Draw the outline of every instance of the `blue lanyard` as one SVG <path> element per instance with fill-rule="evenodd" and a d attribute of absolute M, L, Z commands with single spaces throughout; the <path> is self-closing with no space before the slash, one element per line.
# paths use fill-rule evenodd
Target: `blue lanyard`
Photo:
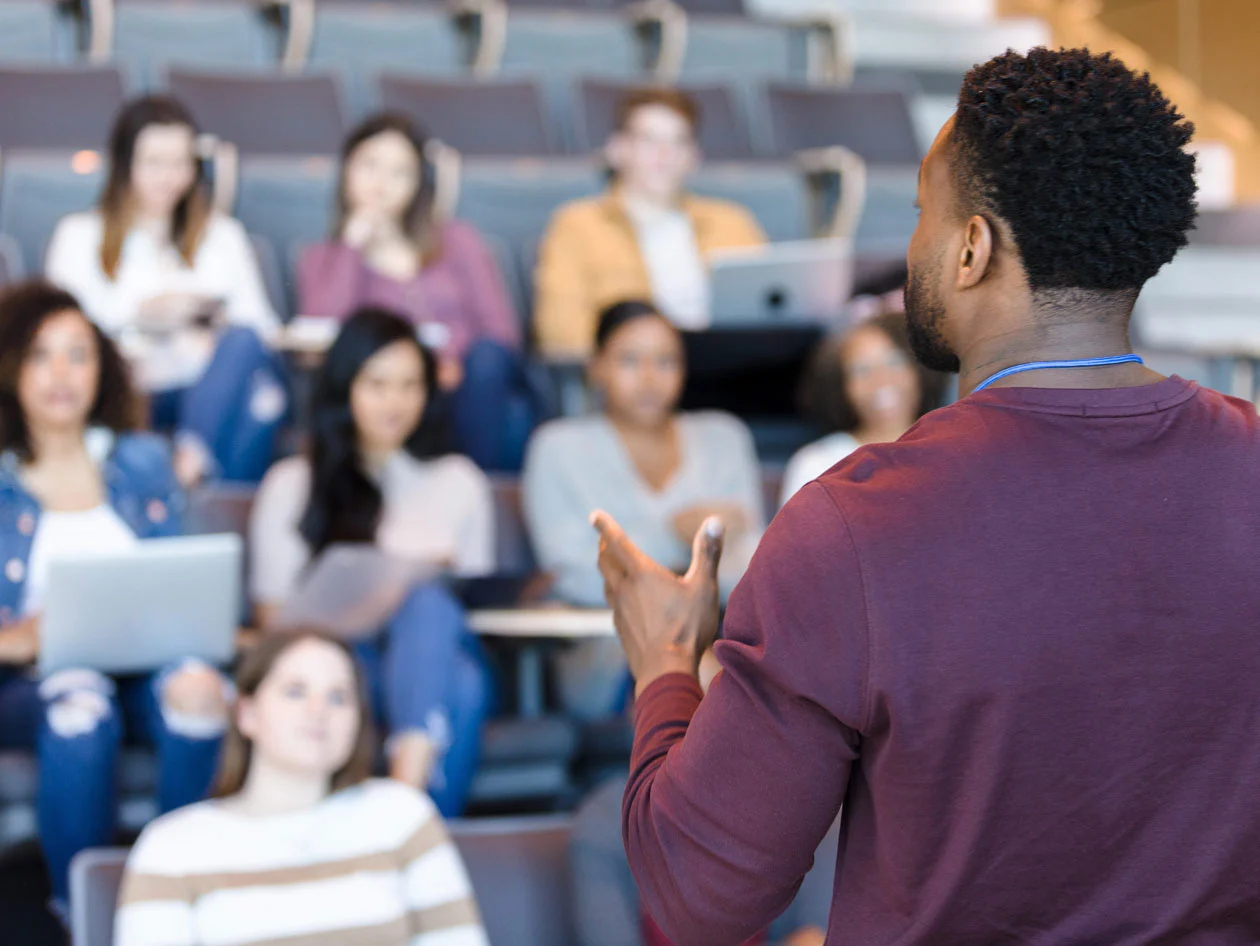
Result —
<path fill-rule="evenodd" d="M 1046 361 L 1033 362 L 1011 366 L 991 375 L 973 389 L 973 393 L 981 391 L 1000 379 L 1022 372 L 1045 369 L 1086 368 L 1109 366 L 1129 363 L 1144 364 L 1143 359 L 1134 353 L 1125 355 L 1076 360 Z"/>

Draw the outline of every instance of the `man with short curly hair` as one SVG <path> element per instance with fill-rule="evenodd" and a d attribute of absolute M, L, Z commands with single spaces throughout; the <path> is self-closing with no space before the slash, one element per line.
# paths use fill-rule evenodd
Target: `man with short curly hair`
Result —
<path fill-rule="evenodd" d="M 674 942 L 703 946 L 737 943 L 788 904 L 842 802 L 844 817 L 828 944 L 1236 944 L 1260 942 L 1260 581 L 1260 427 L 1254 406 L 1148 370 L 1131 351 L 1127 323 L 1140 288 L 1184 245 L 1195 215 L 1191 127 L 1149 79 L 1107 55 L 1041 49 L 1003 55 L 970 71 L 953 116 L 922 163 L 918 200 L 921 216 L 908 253 L 907 309 L 917 353 L 929 366 L 960 371 L 960 402 L 926 416 L 897 443 L 865 446 L 798 493 L 777 516 L 730 604 L 717 654 L 723 667 L 701 702 L 695 662 L 717 629 L 715 570 L 722 529 L 711 521 L 697 534 L 692 569 L 680 578 L 648 561 L 602 513 L 601 571 L 637 685 L 635 756 L 623 806 L 624 839 L 646 908 Z"/>

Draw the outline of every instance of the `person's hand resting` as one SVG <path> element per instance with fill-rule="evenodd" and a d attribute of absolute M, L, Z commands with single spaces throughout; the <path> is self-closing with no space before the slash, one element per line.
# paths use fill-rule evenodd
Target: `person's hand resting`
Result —
<path fill-rule="evenodd" d="M 182 292 L 168 292 L 148 299 L 141 303 L 137 316 L 137 323 L 142 330 L 152 332 L 171 332 L 182 329 L 192 324 L 198 315 L 209 311 L 213 308 L 214 300 L 202 294 Z"/>
<path fill-rule="evenodd" d="M 606 513 L 596 511 L 591 520 L 600 535 L 599 568 L 604 579 L 606 595 L 639 695 L 655 678 L 677 671 L 696 677 L 701 657 L 717 637 L 719 618 L 718 568 L 724 532 L 722 521 L 716 518 L 706 519 L 694 535 L 692 560 L 689 569 L 681 578 L 648 557 L 628 539 L 619 525 Z"/>
<path fill-rule="evenodd" d="M 0 628 L 0 664 L 23 666 L 34 662 L 38 655 L 39 647 L 39 617 L 28 617 Z"/>

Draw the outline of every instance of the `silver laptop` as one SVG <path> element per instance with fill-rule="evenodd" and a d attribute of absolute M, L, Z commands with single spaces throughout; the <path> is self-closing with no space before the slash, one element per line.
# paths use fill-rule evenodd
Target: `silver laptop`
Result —
<path fill-rule="evenodd" d="M 226 663 L 233 654 L 241 600 L 242 542 L 238 535 L 226 534 L 141 541 L 126 551 L 54 559 L 50 562 L 44 608 L 40 623 L 40 651 L 38 668 L 42 676 L 68 668 L 85 668 L 113 674 L 151 671 L 186 657 L 197 657 L 212 663 Z"/>
<path fill-rule="evenodd" d="M 830 322 L 840 316 L 852 293 L 854 274 L 853 248 L 850 240 L 820 239 L 767 244 L 761 247 L 714 252 L 710 258 L 712 327 L 765 325 L 769 323 Z"/>

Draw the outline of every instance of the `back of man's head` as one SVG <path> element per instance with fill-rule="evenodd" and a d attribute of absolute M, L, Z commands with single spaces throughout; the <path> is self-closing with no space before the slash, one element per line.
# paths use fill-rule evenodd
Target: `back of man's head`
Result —
<path fill-rule="evenodd" d="M 1037 48 L 1025 55 L 1009 52 L 973 68 L 963 83 L 953 129 L 951 155 L 959 217 L 978 215 L 1001 218 L 1009 227 L 1035 298 L 1051 306 L 1079 304 L 1079 297 L 1099 293 L 1132 295 L 1185 245 L 1195 217 L 1195 158 L 1185 149 L 1194 131 L 1146 74 L 1135 73 L 1108 53 Z"/>

